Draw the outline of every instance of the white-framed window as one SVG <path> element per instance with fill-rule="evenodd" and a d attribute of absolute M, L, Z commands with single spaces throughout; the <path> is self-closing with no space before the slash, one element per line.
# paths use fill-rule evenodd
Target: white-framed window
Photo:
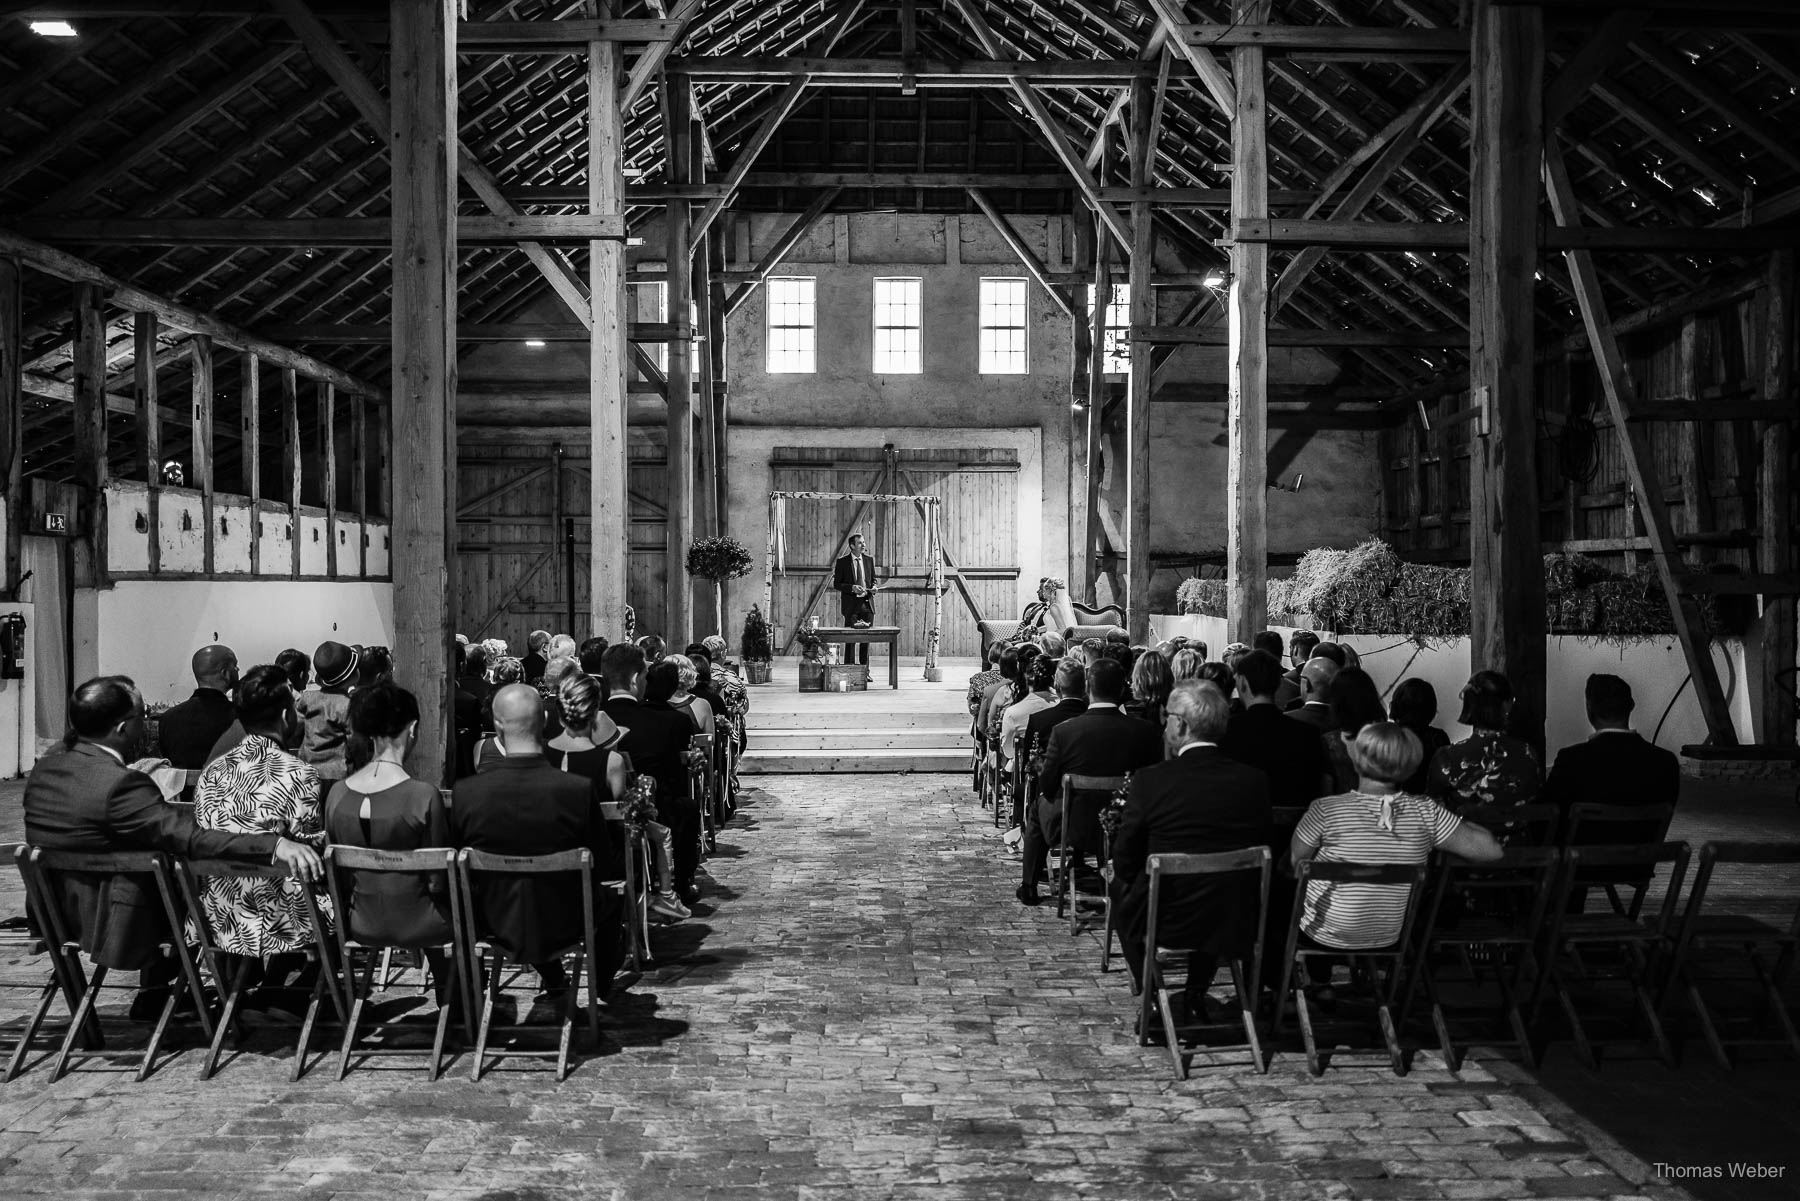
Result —
<path fill-rule="evenodd" d="M 913 277 L 888 277 L 874 279 L 874 318 L 873 371 L 882 374 L 917 374 L 922 372 L 922 279 Z"/>
<path fill-rule="evenodd" d="M 980 374 L 1028 374 L 1028 280 L 1019 277 L 996 278 L 983 277 L 980 281 L 978 309 L 978 364 Z"/>
<path fill-rule="evenodd" d="M 768 373 L 816 373 L 816 280 L 811 277 L 771 277 L 766 281 L 767 369 Z"/>
<path fill-rule="evenodd" d="M 1103 329 L 1102 370 L 1104 374 L 1126 374 L 1129 370 L 1129 346 L 1130 306 L 1128 286 L 1124 284 L 1112 284 L 1110 299 L 1106 307 Z M 1088 310 L 1090 314 L 1095 303 L 1095 285 L 1087 285 Z"/>
<path fill-rule="evenodd" d="M 667 309 L 667 285 L 665 281 L 631 284 L 634 293 L 635 311 L 635 320 L 646 323 L 666 321 Z M 659 342 L 643 347 L 658 368 L 666 374 L 668 366 L 668 344 Z"/>

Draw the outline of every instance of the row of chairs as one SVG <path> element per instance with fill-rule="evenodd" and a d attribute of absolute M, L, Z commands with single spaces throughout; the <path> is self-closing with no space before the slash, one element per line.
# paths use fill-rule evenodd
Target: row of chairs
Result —
<path fill-rule="evenodd" d="M 592 853 L 586 848 L 537 857 L 499 856 L 468 848 L 384 851 L 333 845 L 324 854 L 324 908 L 316 891 L 306 890 L 314 940 L 305 953 L 317 970 L 295 1045 L 291 1080 L 303 1075 L 324 1005 L 342 1026 L 336 1075 L 342 1080 L 354 1058 L 378 1055 L 426 1055 L 431 1080 L 442 1073 L 453 1010 L 460 1007 L 462 1032 L 474 1050 L 471 1076 L 478 1080 L 492 1057 L 555 1058 L 557 1080 L 567 1076 L 575 1022 L 584 1010 L 590 1037 L 599 1043 L 599 937 L 594 907 L 598 890 L 623 891 L 626 881 L 595 881 Z M 14 1038 L 3 1078 L 9 1081 L 21 1072 L 59 996 L 70 1014 L 54 1053 L 51 1079 L 59 1079 L 78 1060 L 97 1058 L 135 1061 L 139 1081 L 155 1070 L 165 1035 L 180 1009 L 188 1006 L 208 1043 L 200 1077 L 214 1075 L 228 1035 L 242 1036 L 242 1008 L 253 959 L 232 964 L 200 898 L 207 880 L 286 880 L 285 872 L 272 866 L 183 858 L 155 852 L 82 853 L 16 845 L 7 848 L 24 879 L 29 920 L 50 969 L 30 1016 Z M 540 881 L 546 875 L 578 876 L 581 899 L 581 936 L 553 953 L 571 967 L 555 1049 L 529 1049 L 515 1040 L 546 1027 L 495 1024 L 501 990 L 525 970 L 505 949 L 515 941 L 490 921 L 479 902 L 482 883 L 501 877 Z M 173 984 L 142 1048 L 109 1048 L 97 1008 L 110 969 L 102 962 L 86 965 L 104 931 L 82 923 L 81 911 L 105 915 L 115 890 L 128 886 L 151 891 L 170 936 L 155 951 L 173 974 Z M 408 879 L 447 899 L 447 939 L 439 946 L 415 947 L 351 936 L 347 916 L 358 876 Z M 372 1045 L 367 1038 L 405 1028 L 399 1022 L 366 1023 L 367 1002 L 393 982 L 391 962 L 395 950 L 437 953 L 446 969 L 431 1047 Z M 204 992 L 203 976 L 210 976 L 222 1006 L 215 1015 Z M 498 1034 L 516 1042 L 490 1051 L 490 1041 Z"/>

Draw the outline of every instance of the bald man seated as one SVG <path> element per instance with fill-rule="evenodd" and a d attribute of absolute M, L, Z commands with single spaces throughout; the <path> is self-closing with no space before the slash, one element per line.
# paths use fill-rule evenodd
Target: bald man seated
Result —
<path fill-rule="evenodd" d="M 195 652 L 190 663 L 197 687 L 191 697 L 166 711 L 159 720 L 158 737 L 161 754 L 176 768 L 194 771 L 204 767 L 215 744 L 237 719 L 231 698 L 239 673 L 237 657 L 230 647 L 213 643 Z"/>
<path fill-rule="evenodd" d="M 1290 718 L 1312 726 L 1323 732 L 1328 732 L 1335 727 L 1327 697 L 1329 685 L 1340 669 L 1338 664 L 1325 657 L 1313 657 L 1302 667 L 1300 682 L 1301 705 L 1285 714 Z"/>
<path fill-rule="evenodd" d="M 605 997 L 618 963 L 623 907 L 597 881 L 623 875 L 623 858 L 612 849 L 599 803 L 606 799 L 603 783 L 553 767 L 543 752 L 543 704 L 535 688 L 513 683 L 495 692 L 492 708 L 501 757 L 483 760 L 481 773 L 457 781 L 448 817 L 455 845 L 508 856 L 537 856 L 586 847 L 594 852 L 599 994 Z M 577 875 L 561 873 L 522 877 L 479 877 L 474 880 L 473 895 L 477 933 L 503 947 L 515 961 L 532 964 L 548 992 L 564 987 L 568 979 L 556 952 L 582 941 L 581 883 Z"/>

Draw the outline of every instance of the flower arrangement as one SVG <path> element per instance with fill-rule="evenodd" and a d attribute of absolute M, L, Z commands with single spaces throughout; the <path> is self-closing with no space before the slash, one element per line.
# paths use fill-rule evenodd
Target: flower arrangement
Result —
<path fill-rule="evenodd" d="M 625 820 L 636 827 L 656 820 L 658 813 L 654 800 L 656 785 L 655 780 L 647 775 L 635 774 L 632 779 L 625 794 L 622 812 Z"/>
<path fill-rule="evenodd" d="M 631 605 L 627 604 L 624 608 L 624 629 L 623 642 L 635 642 L 637 621 L 635 611 Z"/>
<path fill-rule="evenodd" d="M 741 655 L 745 661 L 767 663 L 773 659 L 770 628 L 758 605 L 752 605 L 746 616 L 740 640 Z"/>
<path fill-rule="evenodd" d="M 822 634 L 816 629 L 803 625 L 796 632 L 796 638 L 802 649 L 803 660 L 810 662 L 822 662 L 826 657 L 827 643 Z"/>
<path fill-rule="evenodd" d="M 729 537 L 716 537 L 699 540 L 690 546 L 686 558 L 686 569 L 690 574 L 716 582 L 742 577 L 749 573 L 752 563 L 749 551 L 741 542 Z"/>

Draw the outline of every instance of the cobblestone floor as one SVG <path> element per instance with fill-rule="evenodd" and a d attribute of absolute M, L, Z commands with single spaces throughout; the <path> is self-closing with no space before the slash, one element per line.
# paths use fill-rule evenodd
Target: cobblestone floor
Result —
<path fill-rule="evenodd" d="M 507 1066 L 472 1084 L 463 1058 L 436 1084 L 415 1068 L 364 1067 L 339 1084 L 323 1069 L 288 1084 L 290 1032 L 270 1032 L 208 1083 L 197 1080 L 198 1055 L 188 1052 L 141 1084 L 95 1065 L 52 1086 L 42 1065 L 0 1091 L 0 1196 L 118 1197 L 473 1198 L 518 1201 L 541 1197 L 894 1199 L 1087 1198 L 1380 1198 L 1685 1197 L 1646 1180 L 1644 1166 L 1567 1113 L 1538 1112 L 1519 1089 L 1477 1065 L 1454 1077 L 1427 1057 L 1406 1077 L 1344 1061 L 1316 1080 L 1292 1052 L 1259 1077 L 1239 1055 L 1200 1061 L 1190 1081 L 1172 1081 L 1162 1050 L 1136 1046 L 1124 973 L 1097 974 L 1098 938 L 1069 935 L 1046 908 L 1026 911 L 1011 899 L 1015 867 L 957 777 L 765 777 L 724 839 L 703 912 L 665 937 L 665 965 L 615 994 L 607 1047 L 558 1087 L 538 1065 Z M 0 912 L 18 912 L 16 879 L 6 880 Z M 16 825 L 16 786 L 0 799 Z"/>

